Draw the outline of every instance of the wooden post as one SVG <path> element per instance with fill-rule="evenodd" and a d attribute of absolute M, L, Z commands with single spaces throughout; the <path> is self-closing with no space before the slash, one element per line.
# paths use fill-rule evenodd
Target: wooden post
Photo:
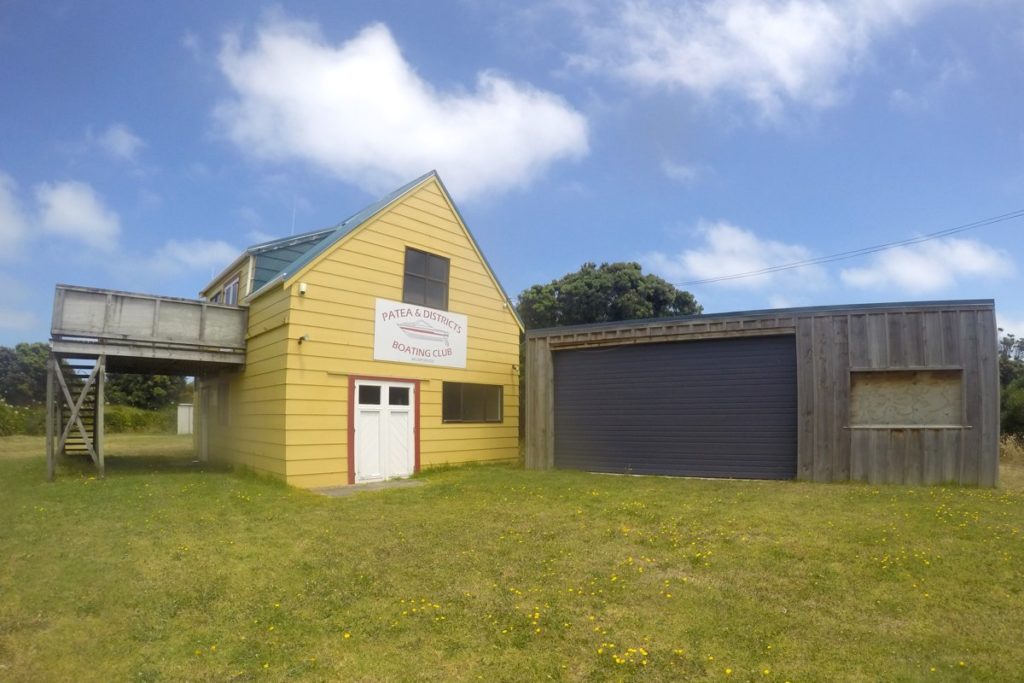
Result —
<path fill-rule="evenodd" d="M 199 459 L 204 462 L 209 460 L 208 449 L 209 423 L 208 414 L 209 396 L 210 392 L 207 381 L 196 377 L 197 386 L 195 395 L 199 400 L 198 412 L 193 412 L 194 418 L 198 417 L 199 439 Z"/>
<path fill-rule="evenodd" d="M 104 398 L 105 376 L 105 355 L 100 355 L 97 361 L 97 388 L 94 423 L 95 435 L 95 449 L 97 456 L 97 462 L 100 478 L 105 478 L 104 441 Z"/>
<path fill-rule="evenodd" d="M 63 420 L 63 404 L 59 397 L 55 397 L 53 404 L 54 418 L 54 423 L 55 427 L 54 432 L 55 444 L 54 446 L 56 455 L 61 456 L 60 452 L 56 450 L 56 439 L 58 434 L 62 434 L 64 425 Z M 61 372 L 58 360 L 54 359 L 54 372 Z M 56 381 L 54 376 L 54 392 L 56 395 Z"/>
<path fill-rule="evenodd" d="M 46 405 L 46 445 L 47 481 L 53 481 L 55 476 L 55 462 L 56 458 L 55 447 L 54 418 L 55 408 L 54 373 L 56 361 L 52 353 L 47 360 Z"/>

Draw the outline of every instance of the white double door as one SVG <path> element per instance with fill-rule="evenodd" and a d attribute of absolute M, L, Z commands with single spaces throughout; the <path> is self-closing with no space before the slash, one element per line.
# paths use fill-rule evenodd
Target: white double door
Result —
<path fill-rule="evenodd" d="M 416 384 L 402 382 L 357 380 L 355 387 L 355 483 L 383 480 L 411 475 L 414 471 L 415 451 L 414 414 Z"/>

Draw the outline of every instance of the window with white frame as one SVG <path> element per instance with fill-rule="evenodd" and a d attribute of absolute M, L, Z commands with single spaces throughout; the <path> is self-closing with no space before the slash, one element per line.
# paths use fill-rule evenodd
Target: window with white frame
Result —
<path fill-rule="evenodd" d="M 224 290 L 223 303 L 231 305 L 235 305 L 238 303 L 239 287 L 240 280 L 239 276 L 235 276 L 225 287 Z"/>

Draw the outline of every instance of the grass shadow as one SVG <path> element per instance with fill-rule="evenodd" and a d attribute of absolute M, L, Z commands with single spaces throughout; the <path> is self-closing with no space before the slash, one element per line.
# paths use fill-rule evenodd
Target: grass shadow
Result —
<path fill-rule="evenodd" d="M 148 454 L 123 454 L 104 457 L 105 473 L 108 478 L 128 475 L 193 472 L 200 473 L 210 472 L 227 473 L 233 471 L 229 465 L 200 461 L 190 452 L 156 455 Z M 91 476 L 97 473 L 96 467 L 88 456 L 73 456 L 59 458 L 58 466 L 63 473 Z"/>

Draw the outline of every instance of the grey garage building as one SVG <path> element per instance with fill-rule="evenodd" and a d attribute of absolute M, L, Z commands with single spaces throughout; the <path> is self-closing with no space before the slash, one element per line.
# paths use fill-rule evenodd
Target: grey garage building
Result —
<path fill-rule="evenodd" d="M 920 484 L 951 482 L 987 486 L 997 485 L 999 420 L 997 329 L 992 299 L 793 308 L 620 322 L 529 331 L 526 342 L 526 466 L 533 469 L 564 468 L 606 472 L 721 477 Z"/>

